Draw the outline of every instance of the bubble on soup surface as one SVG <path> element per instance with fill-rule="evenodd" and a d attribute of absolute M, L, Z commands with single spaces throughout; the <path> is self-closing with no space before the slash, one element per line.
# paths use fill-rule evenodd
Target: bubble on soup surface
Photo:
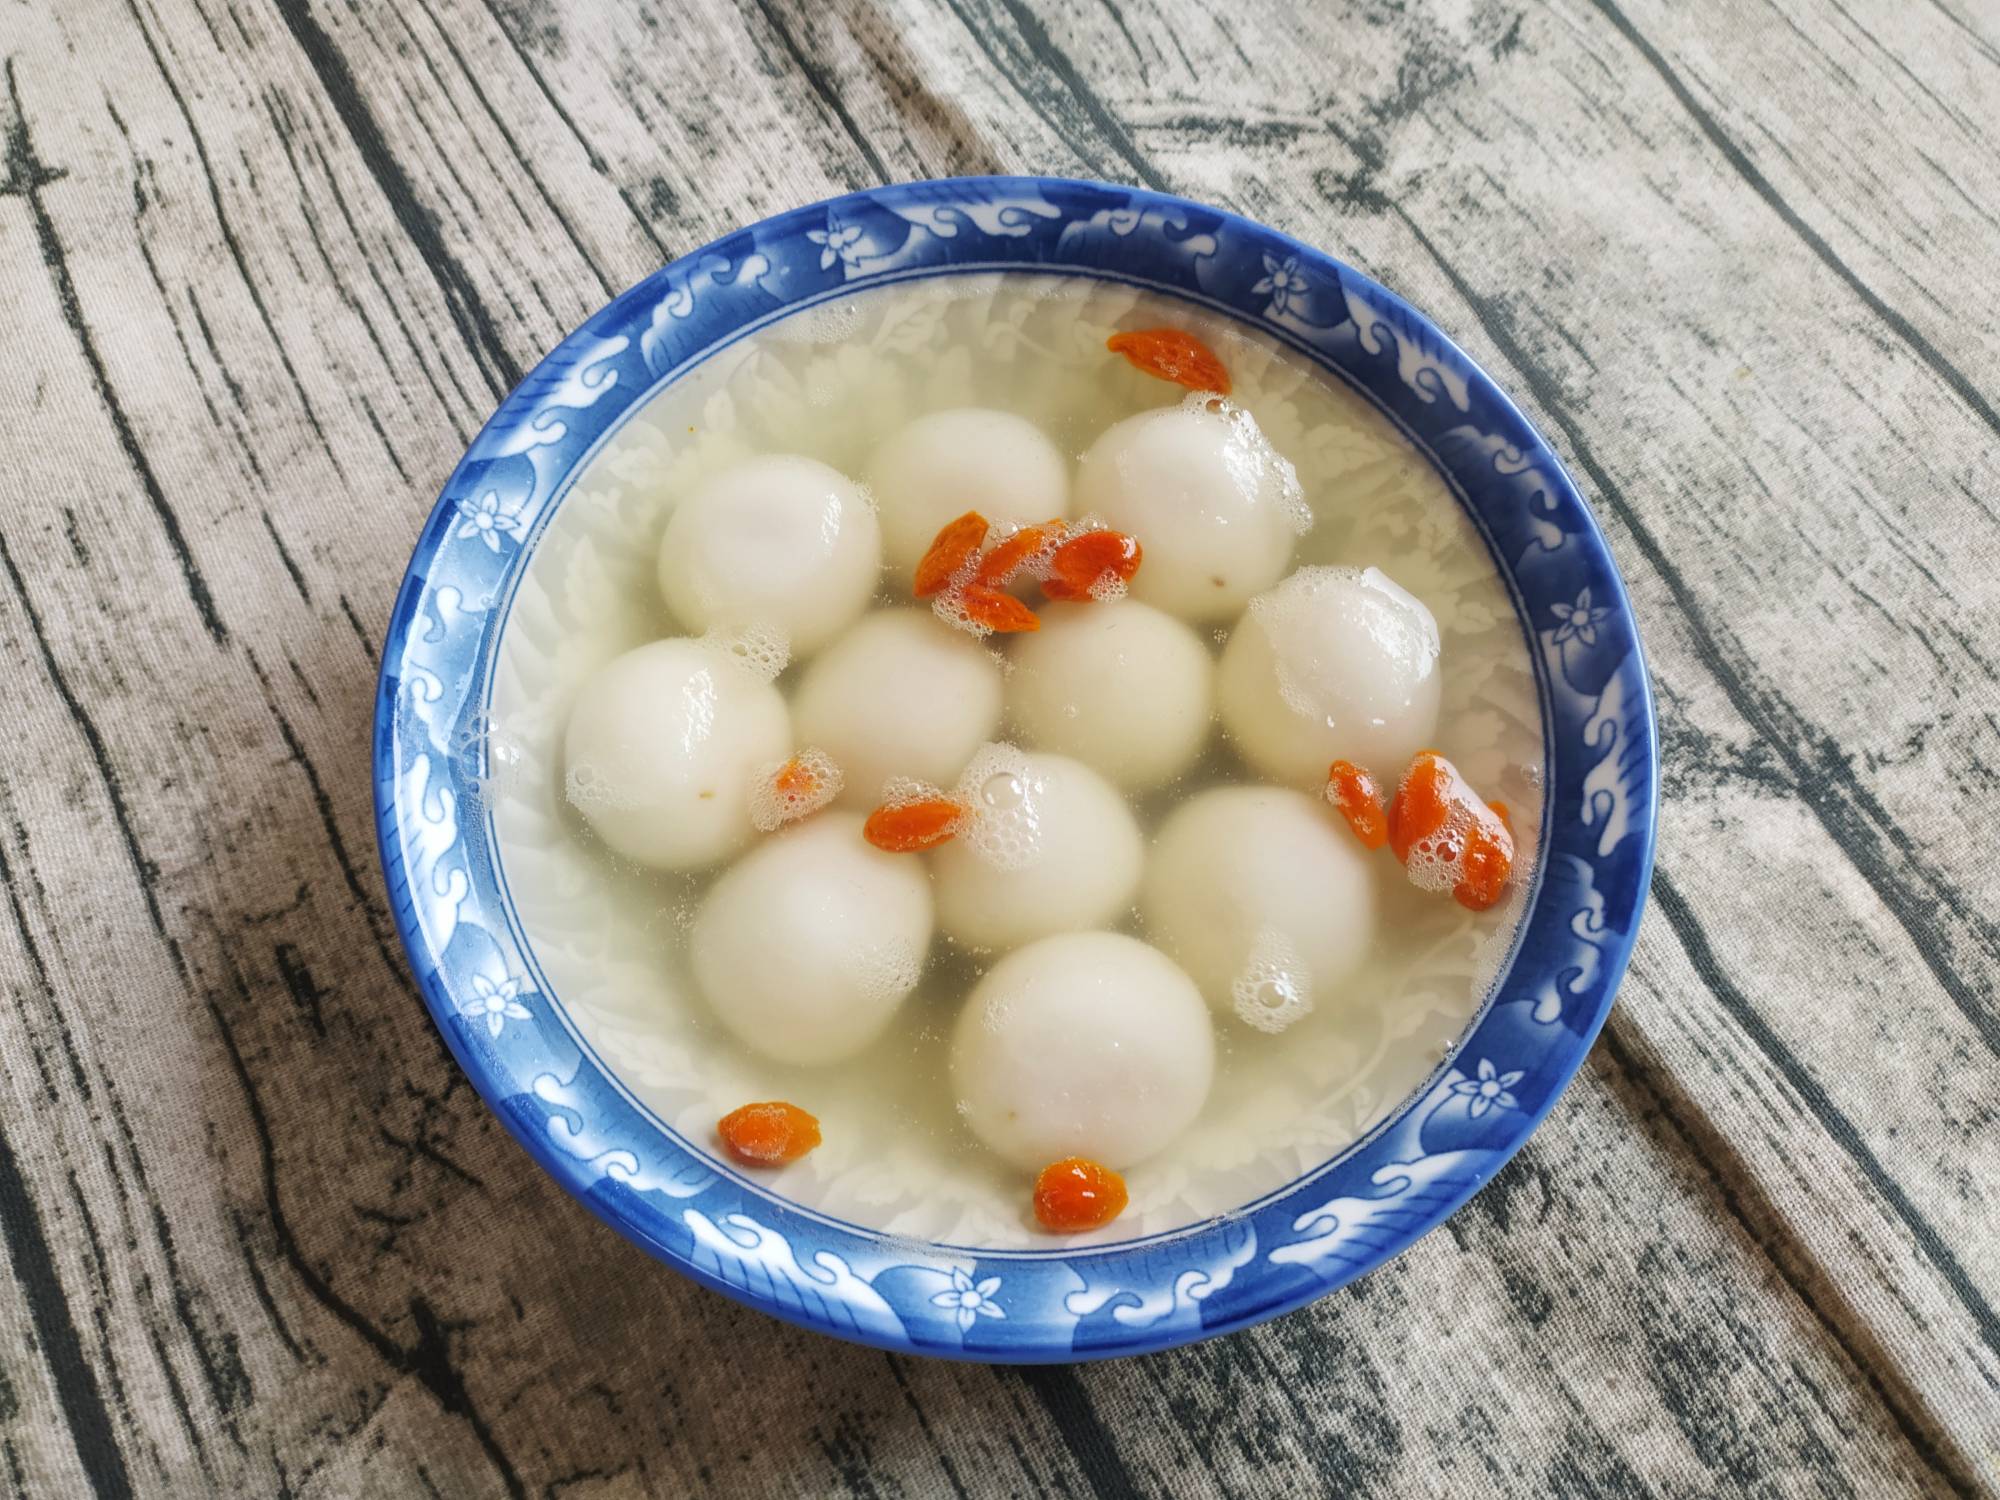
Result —
<path fill-rule="evenodd" d="M 777 341 L 811 345 L 841 343 L 852 339 L 860 328 L 861 310 L 852 302 L 823 304 L 782 318 L 768 327 L 767 336 Z"/>
<path fill-rule="evenodd" d="M 1211 788 L 1186 799 L 1167 816 L 1154 840 L 1140 895 L 1140 911 L 1149 934 L 1186 968 L 1215 1008 L 1237 1015 L 1237 980 L 1253 969 L 1263 978 L 1275 967 L 1269 934 L 1280 934 L 1291 949 L 1281 964 L 1300 980 L 1300 997 L 1318 1004 L 1336 1001 L 1371 949 L 1376 931 L 1377 875 L 1366 854 L 1319 799 L 1278 787 L 1241 785 Z"/>
<path fill-rule="evenodd" d="M 1231 466 L 1256 479 L 1260 487 L 1268 486 L 1273 504 L 1295 535 L 1302 536 L 1312 528 L 1315 519 L 1294 465 L 1278 451 L 1249 411 L 1226 397 L 1218 397 L 1212 393 L 1190 392 L 1180 403 L 1182 409 L 1218 415 L 1229 425 L 1232 448 Z"/>
<path fill-rule="evenodd" d="M 749 622 L 740 625 L 715 627 L 704 633 L 702 639 L 730 656 L 753 675 L 767 682 L 774 682 L 789 665 L 791 650 L 788 635 L 780 626 L 766 622 Z"/>
<path fill-rule="evenodd" d="M 870 1003 L 894 1002 L 915 988 L 921 978 L 923 954 L 910 942 L 892 940 L 858 947 L 851 956 L 848 971 L 864 1000 Z"/>
<path fill-rule="evenodd" d="M 800 820 L 831 804 L 843 789 L 844 777 L 840 766 L 822 750 L 809 746 L 786 761 L 764 767 L 754 779 L 750 807 L 751 824 L 761 832 L 771 832 L 787 822 Z"/>
<path fill-rule="evenodd" d="M 935 784 L 905 775 L 889 777 L 883 784 L 878 805 L 891 809 L 946 796 L 945 792 Z"/>
<path fill-rule="evenodd" d="M 582 811 L 612 811 L 637 805 L 636 800 L 609 781 L 597 767 L 589 762 L 581 762 L 566 768 L 564 782 L 566 799 Z"/>
<path fill-rule="evenodd" d="M 1230 985 L 1234 1014 L 1252 1028 L 1271 1034 L 1281 1033 L 1313 1011 L 1310 973 L 1295 944 L 1280 928 L 1261 928 L 1252 944 L 1246 966 Z"/>
<path fill-rule="evenodd" d="M 954 796 L 973 813 L 960 836 L 975 856 L 999 872 L 1021 870 L 1033 861 L 1040 848 L 1040 813 L 1031 795 L 1031 774 L 1027 755 L 1011 743 L 989 743 L 976 752 L 960 779 Z"/>

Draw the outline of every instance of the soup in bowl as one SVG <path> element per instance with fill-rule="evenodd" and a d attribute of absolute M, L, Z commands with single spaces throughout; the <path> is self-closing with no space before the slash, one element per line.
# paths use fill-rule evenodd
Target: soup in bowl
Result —
<path fill-rule="evenodd" d="M 454 473 L 411 562 L 386 651 L 375 742 L 381 842 L 400 927 L 436 1019 L 470 1077 L 537 1159 L 607 1221 L 683 1272 L 780 1317 L 888 1348 L 988 1360 L 1063 1360 L 1153 1349 L 1269 1317 L 1357 1276 L 1445 1217 L 1518 1147 L 1580 1063 L 1622 972 L 1650 867 L 1655 782 L 1651 704 L 1629 609 L 1599 533 L 1553 455 L 1488 379 L 1404 302 L 1328 257 L 1234 216 L 1159 194 L 1054 179 L 970 179 L 889 187 L 778 216 L 673 264 L 600 311 L 509 397 Z"/>

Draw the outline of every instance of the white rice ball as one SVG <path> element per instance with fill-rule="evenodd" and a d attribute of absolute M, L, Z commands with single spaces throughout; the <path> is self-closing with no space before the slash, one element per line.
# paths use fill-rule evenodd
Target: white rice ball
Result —
<path fill-rule="evenodd" d="M 1109 922 L 1130 906 L 1139 883 L 1144 846 L 1123 796 L 1090 767 L 1067 757 L 1038 753 L 1026 754 L 1005 745 L 976 757 L 959 790 L 972 811 L 970 825 L 931 857 L 941 926 L 959 943 L 977 950 L 1007 949 L 1049 934 L 1090 929 Z"/>
<path fill-rule="evenodd" d="M 978 511 L 999 531 L 1068 516 L 1068 463 L 1040 429 L 1024 418 L 997 410 L 966 408 L 932 413 L 912 421 L 887 440 L 873 455 L 865 475 L 881 519 L 886 561 L 905 585 L 942 526 L 968 511 Z"/>
<path fill-rule="evenodd" d="M 771 626 L 785 633 L 795 659 L 811 652 L 859 616 L 878 587 L 881 559 L 880 529 L 875 513 L 854 483 L 825 464 L 796 455 L 771 455 L 751 459 L 718 474 L 687 496 L 671 514 L 660 544 L 658 582 L 667 606 L 689 631 L 749 625 Z"/>
<path fill-rule="evenodd" d="M 836 811 L 822 814 L 760 844 L 717 880 L 700 907 L 691 931 L 689 950 L 693 973 L 707 1002 L 729 1029 L 754 1051 L 781 1063 L 816 1066 L 838 1062 L 862 1050 L 878 1036 L 919 978 L 932 933 L 932 901 L 920 862 L 874 849 L 863 840 L 860 815 Z"/>
<path fill-rule="evenodd" d="M 1317 791 L 1324 786 L 1330 761 L 1340 757 L 1372 770 L 1386 786 L 1396 783 L 1412 756 L 1435 736 L 1441 689 L 1439 628 L 1427 607 L 1379 571 L 1308 566 L 1254 600 L 1223 651 L 1218 674 L 1218 702 L 1225 730 L 1247 762 L 1270 779 Z"/>
<path fill-rule="evenodd" d="M 969 636 L 945 627 L 926 609 L 901 609 L 871 614 L 824 651 L 805 671 L 794 699 L 793 717 L 800 742 L 821 748 L 841 768 L 847 801 L 871 805 L 880 799 L 886 780 L 898 776 L 948 787 L 998 727 L 1004 702 L 1000 667 L 992 655 Z"/>
<path fill-rule="evenodd" d="M 1073 756 L 1129 790 L 1150 790 L 1187 769 L 1198 757 L 1207 738 L 1213 712 L 1213 663 L 1203 642 L 1186 624 L 1152 607 L 1128 599 L 1107 604 L 1049 603 L 1041 608 L 1041 629 L 1013 640 L 1007 694 L 1009 712 L 1025 738 L 1037 748 Z"/>
<path fill-rule="evenodd" d="M 1210 1019 L 1193 982 L 1159 951 L 1129 936 L 1098 931 L 1049 936 L 1004 958 L 975 986 L 955 1027 L 950 1068 L 959 1111 L 978 1140 L 1012 1164 L 1030 1171 L 1075 1154 L 1120 1171 L 1159 1152 L 1194 1120 L 1205 1102 L 1213 1072 L 1214 1048 Z"/>
<path fill-rule="evenodd" d="M 1149 859 L 1139 905 L 1149 936 L 1188 971 L 1211 1004 L 1265 1030 L 1315 1007 L 1339 1002 L 1342 986 L 1362 964 L 1372 946 L 1377 920 L 1377 886 L 1367 853 L 1323 802 L 1299 792 L 1267 786 L 1230 786 L 1203 791 L 1177 808 L 1160 829 Z"/>
<path fill-rule="evenodd" d="M 1276 581 L 1287 567 L 1298 532 L 1309 522 L 1293 467 L 1273 451 L 1247 412 L 1230 406 L 1219 412 L 1195 401 L 1134 415 L 1105 431 L 1082 457 L 1074 489 L 1078 510 L 1138 539 L 1144 558 L 1130 586 L 1133 597 L 1196 622 L 1233 617 L 1254 593 Z"/>
<path fill-rule="evenodd" d="M 758 771 L 789 756 L 792 742 L 789 718 L 779 691 L 719 649 L 698 640 L 670 639 L 642 645 L 604 665 L 584 683 L 572 710 L 565 737 L 565 791 L 599 836 L 617 853 L 651 867 L 676 870 L 702 868 L 732 853 L 752 835 L 750 800 Z"/>

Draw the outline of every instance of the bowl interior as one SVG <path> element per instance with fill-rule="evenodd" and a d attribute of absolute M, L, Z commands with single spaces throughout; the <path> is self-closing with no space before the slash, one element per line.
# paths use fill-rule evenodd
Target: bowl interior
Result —
<path fill-rule="evenodd" d="M 1540 439 L 1465 358 L 1379 286 L 1264 229 L 1177 200 L 1084 184 L 989 179 L 884 190 L 774 219 L 669 268 L 595 316 L 511 396 L 456 472 L 411 564 L 385 663 L 376 755 L 383 845 L 401 926 L 435 1015 L 472 1078 L 538 1158 L 614 1225 L 689 1272 L 783 1316 L 875 1343 L 991 1358 L 1065 1358 L 1154 1347 L 1269 1314 L 1359 1273 L 1441 1218 L 1518 1145 L 1580 1061 L 1622 967 L 1650 859 L 1653 787 L 1651 706 L 1624 596 L 1589 517 Z M 939 1160 L 841 1161 L 773 1195 L 688 1145 L 750 1083 L 727 1046 L 653 1024 L 700 1008 L 673 1002 L 647 935 L 662 903 L 607 916 L 589 853 L 565 825 L 554 747 L 566 682 L 625 646 L 666 633 L 647 583 L 666 496 L 745 451 L 806 450 L 852 472 L 863 455 L 843 451 L 842 390 L 889 391 L 914 412 L 991 399 L 1057 426 L 1068 405 L 1059 377 L 1009 400 L 988 389 L 1022 346 L 1081 359 L 1142 286 L 1180 298 L 1243 373 L 1243 398 L 1314 485 L 1366 486 L 1370 528 L 1317 527 L 1298 561 L 1378 561 L 1388 540 L 1487 691 L 1454 707 L 1485 714 L 1495 764 L 1540 766 L 1539 786 L 1508 788 L 1516 803 L 1542 796 L 1539 859 L 1503 948 L 1481 947 L 1441 917 L 1429 969 L 1398 975 L 1397 1025 L 1328 1029 L 1266 1097 L 1230 1104 L 1284 1125 L 1192 1155 L 1101 1245 L 1034 1249 L 1007 1183 L 940 1171 Z M 1304 361 L 1336 376 L 1360 436 L 1344 446 L 1283 427 Z M 1463 509 L 1419 538 L 1431 474 L 1442 473 Z M 1429 987 L 1461 1004 L 1411 1003 Z"/>

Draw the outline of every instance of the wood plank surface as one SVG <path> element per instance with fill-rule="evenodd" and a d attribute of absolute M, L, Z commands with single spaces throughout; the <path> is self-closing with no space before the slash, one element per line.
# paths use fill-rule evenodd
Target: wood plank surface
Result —
<path fill-rule="evenodd" d="M 462 0 L 332 6 L 299 0 L 17 0 L 0 12 L 0 321 L 16 371 L 0 392 L 0 639 L 12 730 L 0 762 L 0 1239 L 0 1493 L 364 1495 L 2000 1495 L 2000 891 L 1991 830 L 2000 784 L 2000 42 L 2000 12 L 1962 0 L 1581 0 L 1203 7 L 1181 0 L 746 0 L 718 5 Z M 1528 1149 L 1446 1229 L 1354 1287 L 1257 1331 L 1135 1362 L 1018 1372 L 899 1359 L 796 1333 L 692 1287 L 577 1210 L 500 1130 L 442 1048 L 400 959 L 374 859 L 368 754 L 375 665 L 396 581 L 437 488 L 491 406 L 571 325 L 664 260 L 771 210 L 881 180 L 1002 169 L 1139 181 L 1238 209 L 1350 258 L 1426 308 L 1522 400 L 1593 500 L 1635 595 L 1661 705 L 1667 795 L 1653 901 L 1617 1012 L 1584 1073 Z"/>

